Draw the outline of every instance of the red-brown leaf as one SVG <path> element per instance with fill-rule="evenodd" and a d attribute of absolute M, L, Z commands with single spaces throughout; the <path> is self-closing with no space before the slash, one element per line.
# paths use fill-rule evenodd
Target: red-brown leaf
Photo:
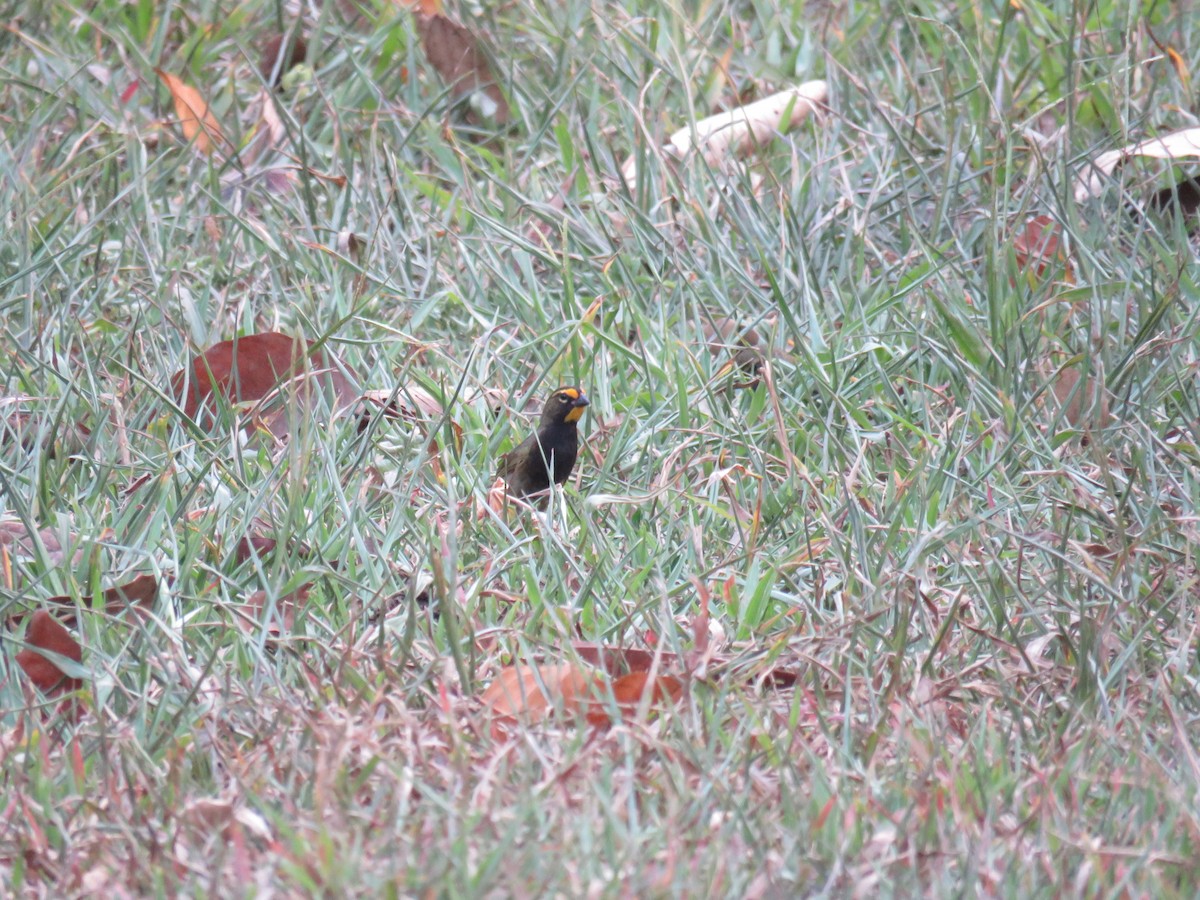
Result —
<path fill-rule="evenodd" d="M 612 692 L 621 715 L 635 715 L 645 696 L 649 694 L 648 704 L 651 709 L 664 706 L 669 702 L 676 702 L 683 694 L 685 685 L 677 678 L 670 675 L 659 675 L 652 679 L 648 671 L 636 671 L 616 679 L 612 685 Z M 589 705 L 587 716 L 588 722 L 593 725 L 601 725 L 610 721 L 609 709 L 600 703 Z"/>
<path fill-rule="evenodd" d="M 27 644 L 36 649 L 24 649 L 17 654 L 17 661 L 31 681 L 43 692 L 51 696 L 75 690 L 83 685 L 80 679 L 68 677 L 56 664 L 37 651 L 43 650 L 68 658 L 78 663 L 82 663 L 82 648 L 62 624 L 44 610 L 38 610 L 33 616 L 27 630 L 25 638 Z"/>
<path fill-rule="evenodd" d="M 249 335 L 218 343 L 193 359 L 188 368 L 176 373 L 171 381 L 173 395 L 190 418 L 207 420 L 217 406 L 214 396 L 219 396 L 229 405 L 263 400 L 279 387 L 280 400 L 294 395 L 302 411 L 312 412 L 322 387 L 329 387 L 340 406 L 348 405 L 358 394 L 330 352 L 314 349 L 311 342 L 301 341 L 280 333 L 269 332 Z M 278 437 L 286 436 L 290 426 L 287 403 L 273 402 L 263 411 L 262 422 Z"/>
<path fill-rule="evenodd" d="M 105 590 L 102 594 L 104 611 L 114 616 L 124 610 L 131 608 L 143 614 L 151 608 L 157 596 L 159 587 L 157 579 L 152 575 L 143 575 L 126 584 Z M 46 603 L 60 608 L 59 613 L 61 624 L 68 627 L 74 626 L 77 620 L 75 602 L 69 594 L 47 598 Z M 15 625 L 25 618 L 26 612 L 15 612 L 8 617 L 9 626 Z M 83 603 L 84 608 L 94 608 L 96 604 L 92 598 L 84 598 Z"/>
<path fill-rule="evenodd" d="M 415 16 L 417 29 L 426 56 L 430 63 L 449 84 L 455 97 L 480 91 L 492 102 L 493 108 L 481 111 L 489 118 L 501 125 L 507 123 L 510 110 L 477 37 L 467 28 L 442 15 L 429 15 L 419 12 Z"/>
<path fill-rule="evenodd" d="M 159 585 L 156 577 L 152 575 L 142 575 L 127 584 L 108 589 L 103 594 L 105 610 L 112 615 L 131 607 L 143 611 L 148 610 L 153 604 L 158 595 Z"/>
<path fill-rule="evenodd" d="M 275 539 L 254 535 L 241 537 L 237 543 L 235 553 L 237 561 L 240 564 L 252 558 L 266 556 L 274 551 L 278 543 Z"/>
<path fill-rule="evenodd" d="M 686 669 L 684 660 L 677 654 L 637 648 L 623 648 L 591 642 L 576 641 L 571 644 L 573 651 L 585 662 L 602 667 L 614 677 L 630 672 L 648 672 L 658 655 L 660 668 L 678 671 Z M 777 665 L 773 665 L 755 674 L 771 687 L 784 688 L 792 686 L 801 680 L 800 670 Z M 734 660 L 724 656 L 714 655 L 708 661 L 709 670 L 728 667 Z M 715 677 L 720 677 L 724 672 L 718 672 Z"/>

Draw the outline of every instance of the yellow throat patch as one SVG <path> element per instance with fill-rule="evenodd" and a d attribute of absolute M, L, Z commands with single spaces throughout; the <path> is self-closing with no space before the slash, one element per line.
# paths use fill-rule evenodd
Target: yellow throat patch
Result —
<path fill-rule="evenodd" d="M 589 405 L 587 399 L 583 398 L 582 402 L 577 406 L 568 411 L 563 421 L 569 423 L 577 422 L 582 417 L 585 407 Z M 581 391 L 576 388 L 563 388 L 557 392 L 558 396 L 566 398 L 575 403 L 579 402 L 583 396 Z"/>

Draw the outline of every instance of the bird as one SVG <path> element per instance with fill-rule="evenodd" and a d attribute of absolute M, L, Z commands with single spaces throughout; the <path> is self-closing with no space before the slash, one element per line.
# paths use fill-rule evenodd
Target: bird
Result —
<path fill-rule="evenodd" d="M 498 475 L 506 484 L 508 496 L 522 498 L 547 491 L 551 483 L 562 484 L 569 477 L 578 456 L 578 437 L 577 424 L 590 402 L 582 390 L 577 387 L 560 387 L 553 392 L 545 403 L 537 431 L 501 458 Z"/>

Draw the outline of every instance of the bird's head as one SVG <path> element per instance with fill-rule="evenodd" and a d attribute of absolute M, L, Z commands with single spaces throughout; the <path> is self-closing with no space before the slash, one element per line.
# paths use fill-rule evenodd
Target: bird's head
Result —
<path fill-rule="evenodd" d="M 551 394 L 543 409 L 541 423 L 547 425 L 577 422 L 582 417 L 584 409 L 591 403 L 583 391 L 575 387 L 560 387 Z"/>

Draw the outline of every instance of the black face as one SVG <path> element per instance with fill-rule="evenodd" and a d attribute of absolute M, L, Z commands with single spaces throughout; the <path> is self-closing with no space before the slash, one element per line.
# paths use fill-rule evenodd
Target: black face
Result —
<path fill-rule="evenodd" d="M 555 391 L 546 402 L 541 418 L 541 425 L 554 425 L 577 421 L 581 418 L 584 408 L 589 405 L 589 400 L 580 389 L 572 387 L 563 387 Z"/>

